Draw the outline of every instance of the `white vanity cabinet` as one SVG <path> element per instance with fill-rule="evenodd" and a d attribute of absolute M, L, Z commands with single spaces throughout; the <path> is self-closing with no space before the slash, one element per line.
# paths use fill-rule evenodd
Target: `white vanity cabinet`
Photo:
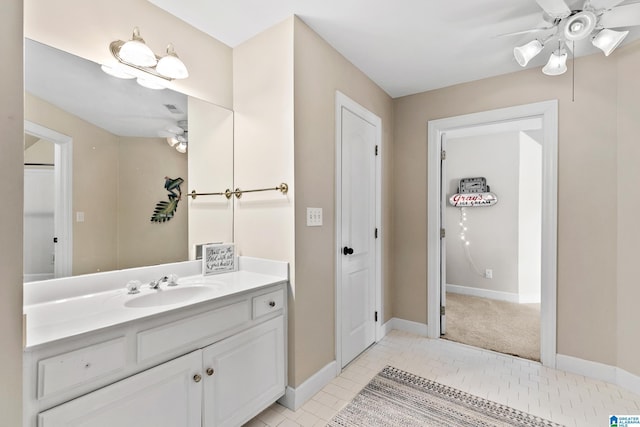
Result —
<path fill-rule="evenodd" d="M 221 427 L 238 426 L 247 421 L 267 406 L 282 396 L 285 385 L 285 366 L 283 320 L 280 316 L 242 333 L 205 348 L 203 354 L 205 373 L 203 407 L 203 427 Z"/>
<path fill-rule="evenodd" d="M 283 395 L 286 385 L 286 281 L 202 304 L 195 307 L 96 332 L 84 340 L 75 340 L 71 343 L 53 343 L 31 351 L 25 359 L 25 427 L 60 427 L 73 426 L 96 427 L 208 427 L 239 426 L 248 421 Z"/>
<path fill-rule="evenodd" d="M 188 427 L 201 427 L 202 386 L 192 378 L 199 374 L 201 365 L 201 351 L 197 351 L 165 363 L 43 412 L 38 415 L 38 427 L 80 426 L 103 427 L 140 427 L 144 426 L 165 427 L 181 426 Z"/>

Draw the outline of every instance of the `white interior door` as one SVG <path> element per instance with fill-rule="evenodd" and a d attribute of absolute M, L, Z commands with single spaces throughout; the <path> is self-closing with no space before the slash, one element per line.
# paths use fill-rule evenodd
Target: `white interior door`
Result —
<path fill-rule="evenodd" d="M 55 249 L 54 244 L 54 215 L 55 211 L 54 186 L 54 168 L 35 168 L 25 167 L 24 172 L 24 231 L 23 235 L 24 241 L 24 281 L 27 282 L 54 278 Z"/>
<path fill-rule="evenodd" d="M 342 324 L 341 345 L 341 362 L 343 367 L 368 347 L 375 341 L 375 289 L 376 281 L 375 277 L 376 259 L 375 247 L 376 207 L 376 181 L 375 154 L 377 135 L 376 126 L 343 106 L 341 113 L 341 222 L 341 308 Z"/>
<path fill-rule="evenodd" d="M 440 257 L 441 261 L 440 266 L 440 335 L 446 335 L 446 218 L 447 194 L 446 161 L 446 134 L 443 133 L 441 137 L 441 143 L 440 194 L 441 198 L 440 205 L 440 223 L 441 227 L 440 250 Z"/>

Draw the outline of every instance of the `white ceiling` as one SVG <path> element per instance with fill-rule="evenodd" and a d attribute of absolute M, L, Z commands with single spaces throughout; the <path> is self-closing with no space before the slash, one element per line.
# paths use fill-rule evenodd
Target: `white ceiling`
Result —
<path fill-rule="evenodd" d="M 517 71 L 521 69 L 512 56 L 513 48 L 535 38 L 530 34 L 502 37 L 496 36 L 546 25 L 542 18 L 542 12 L 535 0 L 328 0 L 148 0 L 231 47 L 235 47 L 255 35 L 295 14 L 394 98 L 461 83 Z M 547 45 L 544 51 L 530 62 L 527 68 L 544 66 L 553 48 Z M 576 56 L 599 52 L 586 41 L 576 47 Z M 583 0 L 568 0 L 571 9 L 579 9 Z M 640 36 L 637 26 L 624 42 L 628 42 Z"/>

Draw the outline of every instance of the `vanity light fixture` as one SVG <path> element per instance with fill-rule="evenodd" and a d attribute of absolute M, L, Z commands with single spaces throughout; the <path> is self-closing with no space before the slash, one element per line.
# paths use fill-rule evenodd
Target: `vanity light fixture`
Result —
<path fill-rule="evenodd" d="M 168 44 L 165 56 L 159 57 L 147 46 L 141 36 L 138 27 L 134 27 L 131 40 L 127 41 L 117 40 L 110 43 L 109 50 L 121 65 L 119 68 L 106 65 L 102 66 L 103 71 L 113 76 L 121 78 L 130 78 L 137 77 L 137 82 L 143 86 L 152 89 L 163 89 L 167 86 L 162 83 L 178 79 L 183 79 L 189 76 L 187 68 L 175 51 L 173 44 Z"/>

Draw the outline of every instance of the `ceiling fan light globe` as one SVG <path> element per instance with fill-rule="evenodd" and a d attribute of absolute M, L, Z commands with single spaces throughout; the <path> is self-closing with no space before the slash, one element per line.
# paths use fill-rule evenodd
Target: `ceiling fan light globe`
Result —
<path fill-rule="evenodd" d="M 603 29 L 593 38 L 592 43 L 596 47 L 600 49 L 604 52 L 605 56 L 609 56 L 621 43 L 627 35 L 628 35 L 629 31 L 616 31 L 608 29 Z"/>
<path fill-rule="evenodd" d="M 176 136 L 172 136 L 167 138 L 167 143 L 172 147 L 176 146 L 179 142 Z"/>
<path fill-rule="evenodd" d="M 554 76 L 564 74 L 567 70 L 566 62 L 567 60 L 567 53 L 565 52 L 555 51 L 550 57 L 547 63 L 543 68 L 542 71 L 545 75 Z"/>
<path fill-rule="evenodd" d="M 181 153 L 186 153 L 187 149 L 187 142 L 181 142 L 175 146 L 176 150 Z"/>
<path fill-rule="evenodd" d="M 596 15 L 590 11 L 582 11 L 568 18 L 564 30 L 564 36 L 569 41 L 575 41 L 582 40 L 589 36 L 595 28 L 597 21 Z"/>
<path fill-rule="evenodd" d="M 514 48 L 514 56 L 518 64 L 523 67 L 527 65 L 529 61 L 537 55 L 542 51 L 543 47 L 542 43 L 536 39 L 522 46 Z"/>

